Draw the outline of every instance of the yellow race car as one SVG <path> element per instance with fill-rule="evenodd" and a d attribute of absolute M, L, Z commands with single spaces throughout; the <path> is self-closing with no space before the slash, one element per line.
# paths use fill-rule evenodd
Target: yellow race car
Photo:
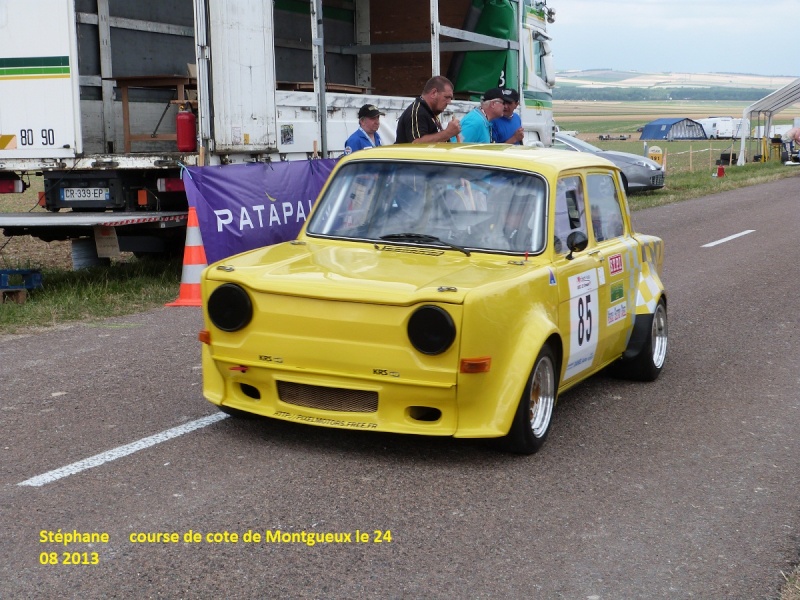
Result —
<path fill-rule="evenodd" d="M 658 238 L 634 233 L 619 171 L 610 161 L 587 154 L 507 145 L 417 144 L 374 148 L 349 155 L 338 162 L 297 240 L 247 252 L 210 265 L 202 274 L 204 329 L 201 333 L 204 396 L 229 414 L 252 413 L 277 419 L 338 428 L 459 437 L 500 438 L 509 451 L 527 454 L 537 451 L 546 440 L 558 394 L 609 365 L 630 379 L 655 380 L 664 366 L 667 349 L 666 295 L 660 278 L 664 243 Z"/>

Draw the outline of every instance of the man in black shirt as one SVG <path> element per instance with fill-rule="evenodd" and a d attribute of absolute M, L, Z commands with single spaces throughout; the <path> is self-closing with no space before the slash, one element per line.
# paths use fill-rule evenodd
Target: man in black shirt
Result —
<path fill-rule="evenodd" d="M 428 143 L 445 142 L 458 135 L 460 131 L 460 124 L 457 118 L 452 118 L 444 129 L 438 117 L 453 99 L 453 84 L 445 76 L 435 76 L 426 82 L 421 96 L 415 99 L 406 109 L 398 121 L 397 128 L 396 143 L 415 143 L 419 142 Z"/>

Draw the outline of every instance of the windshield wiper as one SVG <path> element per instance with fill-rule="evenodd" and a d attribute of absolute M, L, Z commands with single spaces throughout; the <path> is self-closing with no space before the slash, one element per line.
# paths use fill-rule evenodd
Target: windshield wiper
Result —
<path fill-rule="evenodd" d="M 380 236 L 380 239 L 388 241 L 404 241 L 428 243 L 438 243 L 461 252 L 467 256 L 471 256 L 471 252 L 465 248 L 443 240 L 435 236 L 425 234 L 413 233 L 394 233 Z"/>

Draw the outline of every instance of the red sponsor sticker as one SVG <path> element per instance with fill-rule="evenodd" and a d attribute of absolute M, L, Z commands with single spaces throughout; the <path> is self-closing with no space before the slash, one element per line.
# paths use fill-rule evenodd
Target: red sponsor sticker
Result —
<path fill-rule="evenodd" d="M 623 260 L 621 254 L 616 254 L 609 257 L 609 267 L 610 275 L 615 275 L 623 272 Z"/>

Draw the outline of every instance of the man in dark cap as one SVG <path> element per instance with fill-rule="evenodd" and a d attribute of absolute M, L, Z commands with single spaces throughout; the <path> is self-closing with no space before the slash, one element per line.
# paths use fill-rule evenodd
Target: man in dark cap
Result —
<path fill-rule="evenodd" d="M 504 100 L 504 108 L 502 116 L 492 122 L 492 138 L 495 142 L 521 145 L 524 137 L 524 130 L 522 126 L 520 115 L 515 111 L 519 104 L 519 95 L 516 90 L 508 88 L 502 88 L 502 92 Z"/>
<path fill-rule="evenodd" d="M 381 139 L 378 133 L 380 122 L 380 117 L 386 115 L 374 105 L 370 104 L 365 104 L 360 109 L 358 113 L 359 123 L 359 129 L 350 136 L 345 143 L 345 155 L 366 148 L 381 146 Z"/>
<path fill-rule="evenodd" d="M 480 105 L 468 113 L 461 121 L 461 127 L 462 141 L 466 143 L 490 143 L 492 139 L 492 122 L 503 115 L 503 106 L 505 102 L 501 88 L 492 88 L 483 95 Z"/>

